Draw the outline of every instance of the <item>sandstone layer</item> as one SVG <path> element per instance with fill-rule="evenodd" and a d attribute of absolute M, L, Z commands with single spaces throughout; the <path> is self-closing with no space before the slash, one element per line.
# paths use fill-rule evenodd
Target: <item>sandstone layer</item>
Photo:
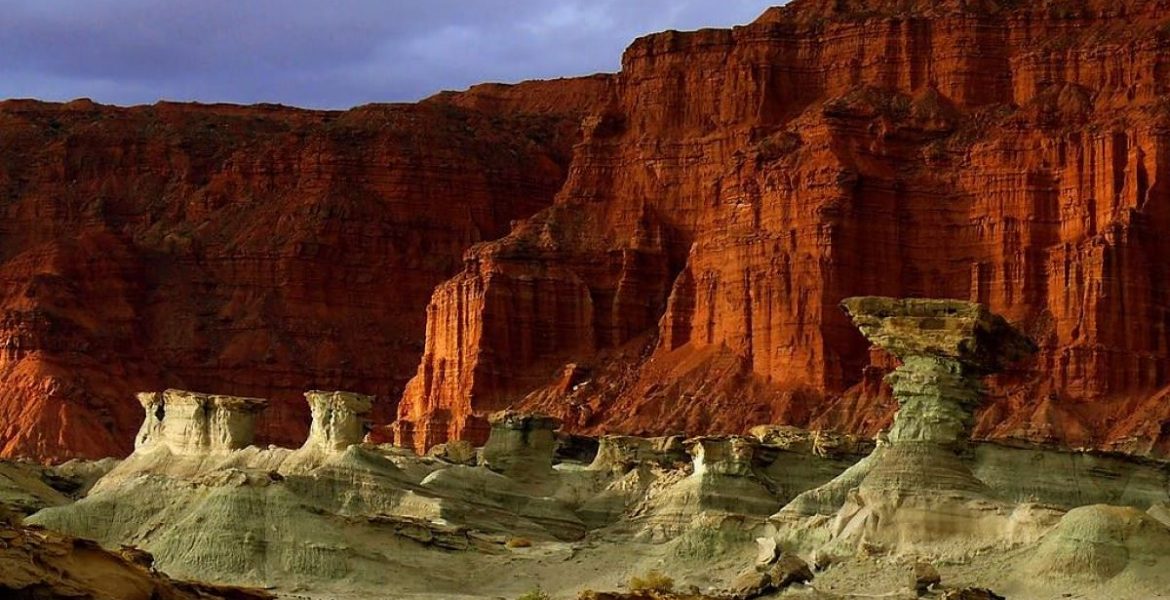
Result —
<path fill-rule="evenodd" d="M 575 431 L 597 433 L 738 433 L 757 423 L 789 423 L 872 435 L 889 425 L 895 406 L 881 376 L 897 363 L 884 352 L 871 352 L 836 305 L 852 295 L 953 298 L 983 303 L 1029 334 L 1039 345 L 1037 357 L 989 381 L 989 400 L 974 417 L 974 434 L 1158 455 L 1170 450 L 1167 423 L 1169 264 L 1170 198 L 1167 147 L 1170 22 L 1162 1 L 1073 2 L 794 1 L 735 29 L 654 34 L 635 41 L 583 121 L 566 182 L 553 205 L 518 226 L 506 237 L 471 248 L 464 271 L 438 287 L 430 302 L 423 358 L 397 413 L 418 449 L 456 437 L 483 443 L 485 415 L 510 406 L 554 414 Z M 521 107 L 526 90 L 479 89 L 483 102 Z"/>
<path fill-rule="evenodd" d="M 139 418 L 134 391 L 178 387 L 273 400 L 256 429 L 258 441 L 291 444 L 304 440 L 310 412 L 300 397 L 302 390 L 332 386 L 377 396 L 372 414 L 389 423 L 405 383 L 420 358 L 426 303 L 436 285 L 460 270 L 462 252 L 473 243 L 506 235 L 512 222 L 548 205 L 564 180 L 577 119 L 559 117 L 576 110 L 567 99 L 545 116 L 492 114 L 447 103 L 363 107 L 344 112 L 320 112 L 265 105 L 249 107 L 163 103 L 131 108 L 102 106 L 83 100 L 60 105 L 18 100 L 0 101 L 0 455 L 55 460 L 77 457 L 126 456 Z"/>
<path fill-rule="evenodd" d="M 795 0 L 740 28 L 652 34 L 631 44 L 617 74 L 508 85 L 485 84 L 409 106 L 371 106 L 338 113 L 285 108 L 162 104 L 133 108 L 9 101 L 0 104 L 0 308 L 0 455 L 48 459 L 128 453 L 137 419 L 133 391 L 179 387 L 273 400 L 256 428 L 259 442 L 301 443 L 310 419 L 301 390 L 340 387 L 376 397 L 369 418 L 418 450 L 455 438 L 484 443 L 490 414 L 512 407 L 556 416 L 573 432 L 660 435 L 741 434 L 759 423 L 783 423 L 871 436 L 889 425 L 896 406 L 882 378 L 898 361 L 868 347 L 836 307 L 847 296 L 939 297 L 982 302 L 1027 333 L 1040 347 L 1035 358 L 988 381 L 989 400 L 975 416 L 974 435 L 1161 456 L 1170 450 L 1170 368 L 1167 154 L 1170 19 L 1161 0 L 1055 1 Z"/>

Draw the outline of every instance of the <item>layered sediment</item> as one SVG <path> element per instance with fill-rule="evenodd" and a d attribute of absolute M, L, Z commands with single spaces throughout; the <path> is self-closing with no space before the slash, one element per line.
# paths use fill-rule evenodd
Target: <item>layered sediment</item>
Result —
<path fill-rule="evenodd" d="M 0 455 L 48 459 L 128 453 L 136 418 L 133 390 L 187 387 L 274 401 L 256 427 L 260 441 L 299 445 L 310 419 L 300 390 L 342 386 L 377 397 L 370 415 L 383 437 L 422 450 L 450 440 L 487 441 L 489 414 L 509 408 L 554 415 L 572 432 L 590 434 L 740 434 L 764 422 L 872 436 L 890 426 L 896 405 L 882 376 L 898 365 L 886 352 L 871 351 L 835 307 L 845 297 L 869 294 L 982 302 L 1034 338 L 1036 357 L 986 381 L 989 400 L 974 415 L 974 435 L 1150 455 L 1168 452 L 1167 268 L 1166 93 L 1170 41 L 1161 2 L 925 2 L 796 0 L 736 29 L 657 33 L 634 41 L 616 74 L 446 92 L 417 105 L 364 107 L 341 113 L 258 107 L 162 105 L 122 109 L 81 101 L 60 105 L 8 100 L 0 108 L 0 189 L 7 195 L 1 256 Z"/>
<path fill-rule="evenodd" d="M 589 433 L 741 433 L 764 421 L 872 435 L 890 426 L 896 406 L 882 376 L 896 365 L 885 351 L 870 352 L 835 306 L 845 297 L 867 294 L 948 298 L 983 303 L 1035 338 L 1038 355 L 987 382 L 990 400 L 973 415 L 974 435 L 1153 454 L 1167 451 L 1165 306 L 1166 217 L 1165 110 L 1167 37 L 1160 3 L 1142 0 L 1121 3 L 797 1 L 736 29 L 657 33 L 634 42 L 588 119 L 556 205 L 527 220 L 506 237 L 468 251 L 469 268 L 432 296 L 424 356 L 400 403 L 399 420 L 429 434 L 412 442 L 420 448 L 458 436 L 482 442 L 476 420 L 508 406 L 560 416 L 573 431 Z"/>
<path fill-rule="evenodd" d="M 564 180 L 579 110 L 566 99 L 543 115 L 482 111 L 439 101 L 420 105 L 371 105 L 343 112 L 301 110 L 287 107 L 174 104 L 121 108 L 79 100 L 65 105 L 13 100 L 0 102 L 0 221 L 0 456 L 58 460 L 128 455 L 139 418 L 133 392 L 146 389 L 184 388 L 271 399 L 272 405 L 255 425 L 258 441 L 290 445 L 302 443 L 311 417 L 302 390 L 343 387 L 377 397 L 370 416 L 381 424 L 392 420 L 399 396 L 421 357 L 427 302 L 436 285 L 460 270 L 462 253 L 473 243 L 507 235 L 512 223 L 549 205 Z"/>
<path fill-rule="evenodd" d="M 209 428 L 182 416 L 156 415 L 167 400 L 229 411 L 261 404 L 173 390 L 144 395 L 144 430 L 157 432 L 76 501 L 58 497 L 26 520 L 33 525 L 91 539 L 154 572 L 223 584 L 263 586 L 280 595 L 314 598 L 380 597 L 429 599 L 519 597 L 538 588 L 555 597 L 604 597 L 607 589 L 669 597 L 742 598 L 790 587 L 806 595 L 857 593 L 883 597 L 916 595 L 916 586 L 932 586 L 935 595 L 989 587 L 1013 597 L 1044 597 L 1069 591 L 1067 573 L 1078 573 L 1076 590 L 1108 597 L 1143 597 L 1165 585 L 1166 487 L 1170 471 L 1164 463 L 1123 457 L 981 444 L 964 449 L 949 411 L 930 410 L 924 391 L 935 390 L 941 407 L 952 397 L 926 383 L 898 417 L 912 435 L 880 439 L 874 452 L 845 435 L 772 426 L 755 428 L 759 436 L 603 437 L 590 465 L 575 453 L 557 453 L 560 421 L 543 415 L 504 411 L 491 416 L 487 443 L 478 450 L 453 441 L 448 452 L 424 457 L 402 448 L 360 441 L 369 398 L 349 392 L 306 392 L 314 419 L 300 449 L 206 444 Z M 933 303 L 942 310 L 911 318 L 921 328 L 937 317 L 959 326 L 994 322 L 986 311 L 972 307 L 974 317 L 944 314 L 953 304 Z M 0 487 L 0 506 L 44 491 L 34 476 Z M 0 562 L 11 537 L 0 525 Z M 972 368 L 965 343 L 955 361 Z M 103 551 L 79 543 L 89 561 Z M 948 329 L 926 327 L 920 339 Z M 638 592 L 639 585 L 676 592 Z M 1016 506 L 1013 498 L 1023 493 L 1033 498 Z M 57 538 L 40 528 L 37 540 Z"/>

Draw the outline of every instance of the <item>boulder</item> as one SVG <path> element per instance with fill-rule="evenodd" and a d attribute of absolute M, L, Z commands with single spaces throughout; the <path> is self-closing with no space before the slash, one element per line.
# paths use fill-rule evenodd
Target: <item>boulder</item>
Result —
<path fill-rule="evenodd" d="M 465 465 L 474 465 L 477 460 L 477 450 L 471 443 L 463 440 L 455 440 L 433 446 L 427 453 L 427 456 L 439 459 L 449 463 Z"/>
<path fill-rule="evenodd" d="M 941 583 L 941 577 L 938 571 L 931 563 L 923 561 L 916 561 L 912 567 L 911 580 L 911 586 L 918 594 L 923 594 L 929 591 Z"/>

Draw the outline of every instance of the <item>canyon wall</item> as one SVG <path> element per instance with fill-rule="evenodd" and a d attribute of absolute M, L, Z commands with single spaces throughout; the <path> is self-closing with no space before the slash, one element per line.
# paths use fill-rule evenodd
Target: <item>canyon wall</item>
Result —
<path fill-rule="evenodd" d="M 485 414 L 508 406 L 556 414 L 572 429 L 589 433 L 737 432 L 759 423 L 780 422 L 873 434 L 888 426 L 895 405 L 881 379 L 897 362 L 878 351 L 870 352 L 837 305 L 844 297 L 864 294 L 965 299 L 985 303 L 1028 333 L 1040 346 L 1038 357 L 994 378 L 974 434 L 1157 454 L 1170 452 L 1167 335 L 1170 253 L 1169 145 L 1170 21 L 1168 2 L 797 0 L 741 28 L 652 35 L 635 41 L 586 118 L 557 202 L 500 239 L 470 249 L 464 271 L 439 287 L 430 301 L 423 359 L 399 406 L 398 441 L 421 448 L 456 437 L 483 441 Z M 494 91 L 488 100 L 539 109 L 542 103 Z"/>
<path fill-rule="evenodd" d="M 1038 356 L 993 379 L 974 434 L 1163 455 L 1170 451 L 1168 372 L 1170 109 L 1170 3 L 1163 0 L 798 0 L 735 29 L 653 34 L 632 43 L 617 74 L 506 85 L 486 84 L 407 105 L 361 107 L 347 112 L 168 103 L 132 108 L 6 100 L 0 109 L 0 455 L 56 459 L 128 454 L 140 415 L 135 391 L 173 387 L 272 400 L 256 425 L 257 442 L 295 445 L 310 427 L 302 389 L 344 389 L 375 396 L 370 418 L 419 450 L 450 439 L 486 440 L 489 414 L 502 409 L 541 410 L 581 433 L 736 433 L 765 422 L 836 428 L 870 436 L 887 427 L 896 406 L 882 378 L 897 361 L 868 347 L 837 306 L 847 296 L 941 297 L 984 302 L 1037 340 Z"/>
<path fill-rule="evenodd" d="M 256 428 L 259 443 L 298 444 L 308 431 L 309 415 L 301 393 L 311 388 L 344 388 L 378 396 L 373 412 L 384 422 L 392 419 L 404 385 L 420 359 L 427 301 L 436 285 L 460 270 L 462 253 L 475 242 L 505 236 L 513 222 L 549 205 L 564 179 L 578 117 L 496 115 L 447 103 L 363 107 L 345 112 L 317 112 L 282 107 L 169 104 L 128 108 L 101 106 L 82 100 L 63 105 L 14 100 L 0 103 L 0 445 L 0 456 L 30 456 L 46 460 L 128 454 L 141 414 L 134 392 L 169 387 L 272 399 Z M 561 113 L 576 110 L 562 102 Z"/>

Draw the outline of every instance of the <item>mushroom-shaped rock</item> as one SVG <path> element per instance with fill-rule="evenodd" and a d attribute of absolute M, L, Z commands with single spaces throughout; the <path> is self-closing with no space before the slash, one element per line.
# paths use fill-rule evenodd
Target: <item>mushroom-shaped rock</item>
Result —
<path fill-rule="evenodd" d="M 879 297 L 855 297 L 842 301 L 842 306 L 868 340 L 899 358 L 904 363 L 887 377 L 900 408 L 889 436 L 890 442 L 915 441 L 945 443 L 965 441 L 969 435 L 975 409 L 985 393 L 979 378 L 1035 353 L 1035 344 L 1000 317 L 979 304 L 954 300 L 902 299 Z"/>
<path fill-rule="evenodd" d="M 929 299 L 904 299 L 868 296 L 848 298 L 840 304 L 865 337 L 872 343 L 904 361 L 910 357 L 923 356 L 954 360 L 962 364 L 970 373 L 987 374 L 1000 371 L 1007 366 L 1036 352 L 1037 346 L 1000 316 L 993 313 L 981 304 L 955 300 Z"/>
<path fill-rule="evenodd" d="M 508 411 L 500 411 L 489 416 L 490 432 L 488 440 L 482 451 L 482 461 L 484 466 L 510 477 L 521 479 L 542 475 L 551 472 L 556 446 L 555 430 L 561 426 L 561 420 L 549 416 Z"/>
<path fill-rule="evenodd" d="M 899 358 L 903 364 L 887 377 L 899 406 L 893 426 L 871 454 L 827 484 L 799 495 L 775 517 L 780 520 L 799 519 L 801 515 L 837 514 L 829 530 L 829 543 L 817 549 L 829 555 L 871 546 L 894 550 L 907 546 L 936 549 L 941 555 L 960 547 L 975 548 L 992 547 L 1010 535 L 1022 540 L 1038 534 L 1053 515 L 1040 509 L 1004 504 L 971 470 L 959 451 L 969 438 L 975 409 L 984 396 L 980 378 L 1036 351 L 1034 344 L 1000 317 L 978 304 L 947 300 L 903 300 L 888 298 L 864 297 L 845 300 L 842 306 L 870 341 Z M 1036 524 L 1023 527 L 1020 522 Z"/>
<path fill-rule="evenodd" d="M 209 394 L 172 389 L 161 392 L 139 393 L 138 398 L 146 413 L 144 422 L 136 438 L 136 449 L 147 449 L 163 444 L 175 454 L 184 455 L 213 454 L 241 449 L 251 445 L 253 440 L 255 415 L 268 404 L 264 399 Z"/>
<path fill-rule="evenodd" d="M 345 391 L 309 391 L 304 394 L 310 406 L 312 417 L 310 432 L 304 446 L 306 448 L 314 448 L 330 452 L 340 451 L 362 442 L 368 427 L 366 416 L 371 410 L 374 397 Z"/>

